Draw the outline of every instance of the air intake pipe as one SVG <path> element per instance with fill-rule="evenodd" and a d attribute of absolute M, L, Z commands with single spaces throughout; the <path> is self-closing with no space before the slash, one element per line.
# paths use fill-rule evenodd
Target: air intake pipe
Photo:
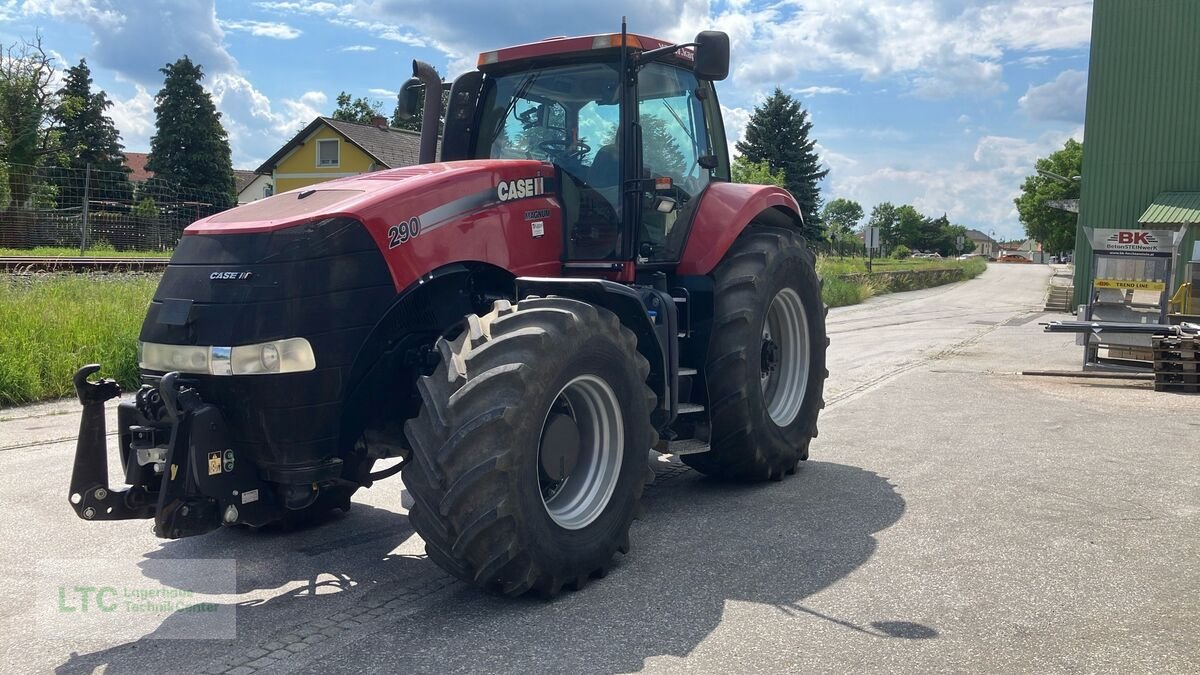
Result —
<path fill-rule="evenodd" d="M 413 77 L 407 81 L 401 89 L 399 109 L 403 118 L 408 119 L 416 112 L 416 91 L 423 86 L 425 94 L 422 112 L 422 120 L 419 155 L 419 162 L 423 164 L 436 161 L 436 155 L 441 115 L 442 89 L 442 81 L 433 65 L 417 60 L 413 60 Z"/>

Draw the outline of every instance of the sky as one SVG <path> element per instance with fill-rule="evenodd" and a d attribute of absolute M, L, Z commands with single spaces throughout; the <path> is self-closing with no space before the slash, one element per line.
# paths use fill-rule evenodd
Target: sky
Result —
<path fill-rule="evenodd" d="M 115 102 L 109 111 L 129 151 L 147 152 L 154 129 L 154 97 L 162 85 L 161 67 L 185 54 L 201 65 L 229 136 L 235 168 L 254 169 L 316 116 L 332 114 L 340 90 L 378 100 L 390 116 L 398 86 L 409 77 L 412 58 L 429 61 L 448 79 L 474 68 L 478 52 L 555 36 L 617 32 L 625 14 L 631 31 L 684 42 L 705 28 L 727 31 L 732 43 L 731 75 L 717 86 L 731 145 L 740 136 L 754 107 L 777 87 L 798 98 L 810 114 L 819 154 L 830 173 L 821 184 L 823 199 L 846 198 L 859 202 L 868 213 L 877 202 L 910 203 L 922 212 L 1008 239 L 1022 236 L 1013 200 L 1036 160 L 1061 147 L 1069 137 L 1082 141 L 1092 0 L 652 0 L 544 3 L 447 0 L 0 0 L 0 38 L 7 44 L 39 34 L 62 68 L 87 58 L 96 85 Z"/>

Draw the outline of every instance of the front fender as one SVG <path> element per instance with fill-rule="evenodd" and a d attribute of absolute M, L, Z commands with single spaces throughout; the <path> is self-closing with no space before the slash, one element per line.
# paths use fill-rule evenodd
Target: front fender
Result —
<path fill-rule="evenodd" d="M 736 183 L 713 183 L 708 186 L 701 198 L 677 270 L 679 275 L 707 275 L 718 264 L 734 241 L 751 221 L 761 221 L 767 224 L 800 228 L 803 223 L 798 204 L 789 192 L 779 187 Z"/>

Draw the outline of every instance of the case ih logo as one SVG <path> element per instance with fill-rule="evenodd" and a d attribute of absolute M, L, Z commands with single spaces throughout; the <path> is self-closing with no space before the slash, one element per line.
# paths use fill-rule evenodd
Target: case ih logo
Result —
<path fill-rule="evenodd" d="M 1159 240 L 1152 233 L 1145 231 L 1120 231 L 1108 237 L 1107 241 L 1111 244 L 1141 246 L 1152 246 L 1157 244 Z"/>
<path fill-rule="evenodd" d="M 225 272 L 212 272 L 210 275 L 210 280 L 217 281 L 248 280 L 253 277 L 253 273 L 249 271 L 244 271 L 240 272 L 236 271 L 229 271 Z"/>
<path fill-rule="evenodd" d="M 537 196 L 544 194 L 544 178 L 539 176 L 535 178 L 527 178 L 500 182 L 497 186 L 497 198 L 502 202 Z"/>

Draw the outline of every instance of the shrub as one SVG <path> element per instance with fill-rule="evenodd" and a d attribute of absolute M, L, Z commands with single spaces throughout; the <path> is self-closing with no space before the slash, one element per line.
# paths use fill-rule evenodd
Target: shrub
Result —
<path fill-rule="evenodd" d="M 897 259 L 906 259 L 910 257 L 912 253 L 911 249 L 903 244 L 900 244 L 893 248 L 891 253 L 891 257 Z"/>

